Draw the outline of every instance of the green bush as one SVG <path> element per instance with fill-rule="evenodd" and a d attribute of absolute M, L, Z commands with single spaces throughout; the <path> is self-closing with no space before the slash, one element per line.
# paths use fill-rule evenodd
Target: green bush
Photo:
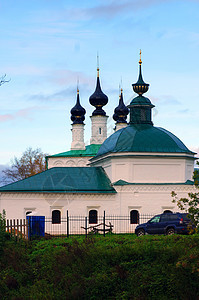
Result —
<path fill-rule="evenodd" d="M 199 295 L 199 235 L 187 236 L 146 236 L 138 238 L 134 235 L 111 235 L 104 237 L 100 236 L 84 238 L 85 237 L 56 239 L 25 242 L 5 241 L 5 247 L 0 259 L 0 299 L 6 299 L 96 299 L 151 299 L 185 299 L 197 299 Z"/>

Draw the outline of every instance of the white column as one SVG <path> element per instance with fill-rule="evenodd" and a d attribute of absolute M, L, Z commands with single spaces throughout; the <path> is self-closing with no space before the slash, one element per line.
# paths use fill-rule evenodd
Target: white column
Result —
<path fill-rule="evenodd" d="M 73 124 L 72 127 L 71 132 L 72 130 L 72 137 L 71 150 L 85 150 L 84 135 L 84 124 Z"/>
<path fill-rule="evenodd" d="M 97 115 L 95 116 L 91 116 L 91 135 L 90 144 L 102 144 L 107 137 L 107 122 L 108 116 L 105 116 Z"/>
<path fill-rule="evenodd" d="M 128 124 L 126 123 L 116 123 L 115 131 L 116 131 L 123 128 L 127 127 Z"/>

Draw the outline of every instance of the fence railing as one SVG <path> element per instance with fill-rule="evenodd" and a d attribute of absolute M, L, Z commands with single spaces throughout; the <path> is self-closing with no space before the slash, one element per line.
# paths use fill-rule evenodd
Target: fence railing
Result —
<path fill-rule="evenodd" d="M 21 238 L 26 239 L 28 239 L 28 220 L 24 219 L 14 219 L 12 220 L 6 220 L 6 224 L 5 228 L 7 233 L 8 231 L 11 235 L 11 236 L 15 237 L 19 239 Z"/>
<path fill-rule="evenodd" d="M 51 217 L 43 217 L 44 224 L 38 224 L 42 221 L 34 221 L 33 223 L 28 220 L 7 220 L 6 231 L 19 238 L 30 239 L 31 237 L 31 232 L 35 232 L 39 235 L 44 236 L 64 237 L 68 237 L 71 235 L 86 235 L 86 236 L 90 233 L 99 233 L 104 235 L 109 232 L 116 233 L 114 234 L 134 233 L 135 229 L 138 224 L 146 222 L 154 216 L 154 214 L 140 214 L 137 222 L 132 223 L 130 216 L 126 216 L 108 215 L 106 217 L 105 211 L 103 216 L 98 216 L 97 223 L 89 223 L 89 219 L 88 216 L 70 216 L 67 211 L 67 217 L 61 218 L 58 222 L 54 223 Z M 40 227 L 43 232 L 40 235 Z M 35 229 L 30 227 L 35 226 Z"/>

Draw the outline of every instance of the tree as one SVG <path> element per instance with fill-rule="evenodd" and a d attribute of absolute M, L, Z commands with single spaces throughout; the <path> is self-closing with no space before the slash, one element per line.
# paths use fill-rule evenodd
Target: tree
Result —
<path fill-rule="evenodd" d="M 6 73 L 4 76 L 0 77 L 0 86 L 5 83 L 11 81 L 9 80 L 5 80 L 6 76 Z"/>
<path fill-rule="evenodd" d="M 14 158 L 11 162 L 11 167 L 6 169 L 1 172 L 5 175 L 3 175 L 3 182 L 6 183 L 12 182 L 23 179 L 27 178 L 40 172 L 45 171 L 46 167 L 45 155 L 46 157 L 48 155 L 44 153 L 38 148 L 34 150 L 30 147 L 26 149 L 26 151 L 22 154 L 21 158 L 14 157 Z"/>
<path fill-rule="evenodd" d="M 173 199 L 172 202 L 177 204 L 178 208 L 183 211 L 187 212 L 192 222 L 196 227 L 196 231 L 199 232 L 199 192 L 193 193 L 188 193 L 188 198 L 178 198 L 176 193 L 173 190 L 172 195 Z M 197 171 L 194 171 L 194 177 L 193 175 L 194 182 L 196 189 L 199 189 L 199 170 L 195 170 Z M 199 162 L 196 163 L 199 165 Z"/>

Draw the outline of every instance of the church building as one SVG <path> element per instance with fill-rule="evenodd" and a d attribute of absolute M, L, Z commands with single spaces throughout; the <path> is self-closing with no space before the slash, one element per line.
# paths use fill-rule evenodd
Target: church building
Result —
<path fill-rule="evenodd" d="M 149 90 L 149 84 L 145 83 L 142 76 L 142 62 L 140 56 L 139 65 L 139 74 L 138 81 L 132 85 L 134 92 L 138 94 L 127 107 L 124 103 L 122 88 L 120 94 L 118 106 L 113 111 L 113 118 L 115 122 L 114 133 L 107 137 L 107 117 L 104 106 L 108 103 L 108 98 L 103 92 L 100 84 L 99 67 L 97 71 L 97 80 L 95 92 L 90 96 L 89 101 L 94 108 L 91 118 L 91 133 L 90 144 L 86 146 L 84 140 L 84 123 L 86 111 L 81 105 L 79 92 L 77 88 L 77 100 L 75 106 L 71 109 L 72 131 L 72 141 L 70 151 L 57 154 L 46 157 L 48 170 L 23 180 L 0 187 L 0 210 L 6 209 L 7 218 L 23 218 L 32 211 L 47 217 L 52 217 L 58 213 L 60 217 L 65 217 L 68 210 L 71 215 L 95 216 L 102 215 L 105 210 L 107 215 L 129 216 L 143 214 L 157 214 L 166 211 L 177 211 L 176 205 L 172 203 L 171 191 L 175 191 L 179 197 L 186 197 L 189 192 L 194 192 L 194 183 L 192 179 L 194 168 L 194 153 L 187 148 L 180 139 L 170 132 L 163 128 L 154 126 L 152 118 L 152 110 L 154 106 L 148 98 L 142 95 Z"/>

